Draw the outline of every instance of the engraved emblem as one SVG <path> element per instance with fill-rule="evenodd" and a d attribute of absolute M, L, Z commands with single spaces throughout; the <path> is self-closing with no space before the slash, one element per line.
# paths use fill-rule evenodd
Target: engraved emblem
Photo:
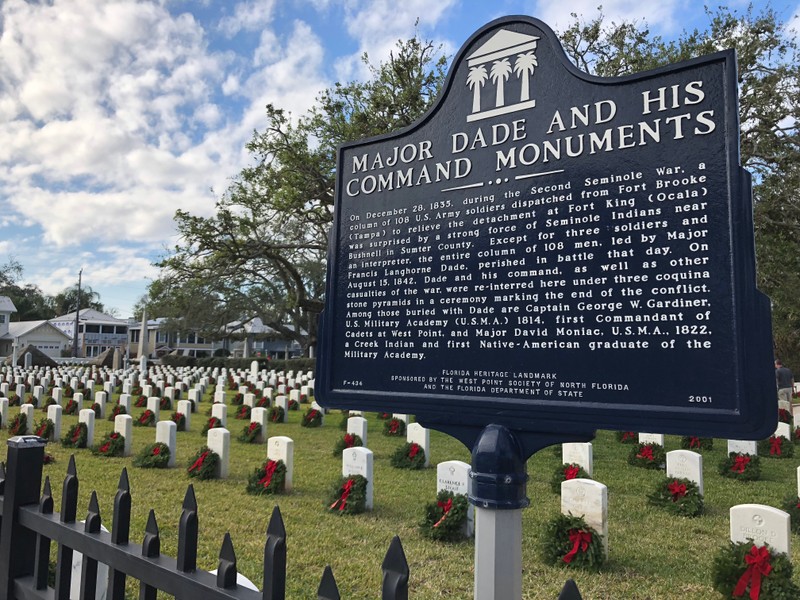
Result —
<path fill-rule="evenodd" d="M 758 514 L 754 514 L 756 515 L 753 515 L 752 519 L 756 526 L 760 527 L 763 526 L 764 522 L 764 518 Z"/>

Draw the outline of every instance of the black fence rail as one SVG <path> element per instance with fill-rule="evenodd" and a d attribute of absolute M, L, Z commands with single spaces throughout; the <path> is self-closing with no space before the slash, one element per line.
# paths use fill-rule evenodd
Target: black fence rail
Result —
<path fill-rule="evenodd" d="M 124 600 L 127 578 L 138 580 L 140 600 L 155 600 L 158 590 L 181 598 L 201 598 L 205 600 L 283 600 L 285 596 L 286 572 L 286 532 L 279 509 L 275 506 L 266 533 L 263 569 L 263 591 L 259 592 L 237 585 L 236 555 L 229 534 L 222 541 L 216 575 L 197 568 L 198 528 L 197 505 L 193 488 L 190 484 L 184 499 L 179 525 L 177 559 L 161 555 L 159 530 L 154 511 L 150 511 L 142 545 L 130 542 L 131 494 L 126 470 L 122 470 L 115 499 L 110 533 L 101 531 L 101 518 L 96 493 L 92 493 L 84 523 L 77 522 L 78 482 L 74 459 L 70 460 L 63 486 L 60 512 L 55 512 L 49 477 L 45 480 L 42 492 L 43 440 L 32 435 L 9 439 L 7 462 L 0 475 L 0 598 L 11 600 L 70 600 L 73 552 L 83 554 L 79 600 L 95 600 L 98 566 L 100 562 L 108 566 L 107 596 L 108 600 Z M 382 600 L 407 600 L 409 569 L 399 537 L 394 537 L 382 565 L 383 575 Z M 318 600 L 339 600 L 340 596 L 331 568 L 324 570 L 317 594 Z M 52 543 L 58 544 L 54 587 L 48 587 L 49 558 Z"/>

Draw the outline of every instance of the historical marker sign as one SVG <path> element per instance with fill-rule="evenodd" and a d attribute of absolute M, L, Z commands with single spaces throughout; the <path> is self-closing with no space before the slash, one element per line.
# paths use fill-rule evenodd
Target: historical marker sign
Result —
<path fill-rule="evenodd" d="M 481 427 L 491 421 L 517 431 L 587 431 L 604 428 L 758 438 L 773 432 L 776 417 L 769 304 L 755 288 L 750 177 L 739 165 L 736 67 L 732 50 L 621 79 L 585 76 L 570 64 L 552 30 L 536 19 L 513 17 L 493 21 L 470 38 L 458 54 L 438 103 L 419 123 L 397 134 L 345 145 L 339 152 L 335 212 L 318 366 L 317 397 L 323 405 L 411 413 L 430 426 Z"/>

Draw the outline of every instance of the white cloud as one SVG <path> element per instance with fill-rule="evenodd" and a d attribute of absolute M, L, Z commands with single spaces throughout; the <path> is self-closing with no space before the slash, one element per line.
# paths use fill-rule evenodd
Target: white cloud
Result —
<path fill-rule="evenodd" d="M 661 32 L 676 32 L 683 28 L 682 12 L 688 9 L 690 1 L 694 4 L 694 0 L 662 0 L 658 2 L 644 2 L 637 0 L 574 0 L 568 2 L 554 2 L 547 0 L 537 0 L 533 14 L 559 32 L 573 22 L 572 13 L 577 14 L 582 20 L 589 21 L 599 15 L 598 7 L 602 5 L 602 13 L 606 18 L 607 22 L 634 21 L 646 20 L 651 27 Z"/>
<path fill-rule="evenodd" d="M 249 0 L 244 2 L 240 2 L 235 5 L 233 14 L 220 20 L 219 27 L 222 32 L 229 37 L 233 37 L 241 31 L 256 31 L 265 27 L 269 24 L 272 19 L 275 4 L 275 0 Z"/>

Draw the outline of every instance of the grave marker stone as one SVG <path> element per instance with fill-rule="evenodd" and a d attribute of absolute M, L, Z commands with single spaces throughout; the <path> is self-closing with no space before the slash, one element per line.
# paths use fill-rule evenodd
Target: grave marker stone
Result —
<path fill-rule="evenodd" d="M 275 399 L 275 406 L 283 408 L 284 413 L 283 418 L 281 422 L 286 422 L 288 418 L 288 414 L 289 406 L 288 397 L 284 395 L 278 395 Z"/>
<path fill-rule="evenodd" d="M 373 506 L 373 452 L 367 448 L 361 447 L 354 447 L 343 450 L 342 459 L 342 476 L 347 477 L 353 475 L 361 475 L 367 479 L 366 501 L 365 504 L 366 510 L 372 510 Z"/>
<path fill-rule="evenodd" d="M 131 415 L 132 399 L 130 394 L 125 393 L 120 395 L 119 399 L 118 404 L 125 409 L 126 414 Z"/>
<path fill-rule="evenodd" d="M 367 436 L 368 432 L 368 420 L 359 416 L 350 416 L 347 420 L 346 432 L 360 437 L 364 447 L 368 447 L 368 440 Z"/>
<path fill-rule="evenodd" d="M 220 458 L 215 473 L 217 478 L 226 479 L 229 473 L 230 451 L 230 432 L 223 427 L 210 429 L 207 433 L 207 444 L 208 448 L 218 454 Z"/>
<path fill-rule="evenodd" d="M 701 454 L 688 450 L 675 450 L 666 453 L 666 473 L 667 477 L 672 477 L 689 479 L 698 485 L 700 495 L 704 496 L 703 465 L 703 458 Z"/>
<path fill-rule="evenodd" d="M 147 404 L 146 408 L 152 412 L 153 412 L 156 423 L 160 418 L 160 397 L 151 396 L 147 400 Z"/>
<path fill-rule="evenodd" d="M 640 444 L 654 443 L 663 447 L 664 445 L 664 434 L 643 433 L 639 433 L 638 439 Z"/>
<path fill-rule="evenodd" d="M 222 427 L 227 427 L 227 417 L 228 409 L 227 405 L 219 403 L 212 404 L 212 417 L 216 417 L 222 423 Z"/>
<path fill-rule="evenodd" d="M 53 422 L 54 426 L 51 441 L 58 441 L 61 437 L 61 428 L 63 407 L 59 405 L 50 405 L 47 409 L 47 418 Z M 0 410 L 2 410 L 2 400 L 0 400 Z"/>
<path fill-rule="evenodd" d="M 256 438 L 255 443 L 262 444 L 264 443 L 267 437 L 268 409 L 261 407 L 256 407 L 252 409 L 251 414 L 250 422 L 258 423 L 261 427 L 261 431 Z"/>
<path fill-rule="evenodd" d="M 87 448 L 92 448 L 94 444 L 95 412 L 91 409 L 82 409 L 79 413 L 78 423 L 86 423 L 87 433 Z"/>
<path fill-rule="evenodd" d="M 133 418 L 130 414 L 129 414 L 122 415 L 117 415 L 114 420 L 114 431 L 123 436 L 125 441 L 124 443 L 123 456 L 126 457 L 130 456 L 132 452 Z"/>
<path fill-rule="evenodd" d="M 33 404 L 25 403 L 20 408 L 20 414 L 24 414 L 26 419 L 26 428 L 24 434 L 29 435 L 33 432 L 34 416 L 34 408 Z"/>
<path fill-rule="evenodd" d="M 425 456 L 424 468 L 430 467 L 430 434 L 429 430 L 418 423 L 412 423 L 408 425 L 406 432 L 406 439 L 407 443 L 415 443 L 419 445 L 423 451 Z"/>
<path fill-rule="evenodd" d="M 191 421 L 192 402 L 188 400 L 180 400 L 177 404 L 177 412 L 183 414 L 185 421 L 185 430 L 190 431 Z"/>
<path fill-rule="evenodd" d="M 161 421 L 156 424 L 156 443 L 162 443 L 168 446 L 170 453 L 168 467 L 175 467 L 176 463 L 176 438 L 177 426 L 175 422 L 170 420 L 168 421 Z"/>
<path fill-rule="evenodd" d="M 745 454 L 755 456 L 758 454 L 757 449 L 757 442 L 753 441 L 739 440 L 728 440 L 727 447 L 728 454 L 732 453 Z"/>
<path fill-rule="evenodd" d="M 566 443 L 562 444 L 562 463 L 569 464 L 578 464 L 590 477 L 593 476 L 593 447 L 590 442 L 584 443 L 579 443 Z"/>
<path fill-rule="evenodd" d="M 596 530 L 603 537 L 603 545 L 606 556 L 608 556 L 608 493 L 607 488 L 604 484 L 591 480 L 578 478 L 565 481 L 561 483 L 561 512 L 566 515 L 583 516 L 587 524 Z"/>
<path fill-rule="evenodd" d="M 469 488 L 469 476 L 470 466 L 466 462 L 455 460 L 441 462 L 437 464 L 437 492 L 444 490 L 457 494 L 467 496 Z M 466 537 L 471 537 L 474 532 L 474 508 L 472 504 L 468 504 L 467 519 L 464 533 Z"/>
<path fill-rule="evenodd" d="M 272 436 L 267 441 L 267 458 L 270 460 L 282 460 L 286 466 L 285 489 L 288 493 L 293 487 L 293 453 L 294 443 L 292 439 L 286 436 Z"/>
<path fill-rule="evenodd" d="M 752 540 L 755 545 L 762 546 L 767 542 L 775 551 L 791 555 L 791 542 L 790 517 L 788 513 L 773 507 L 757 504 L 743 504 L 730 507 L 730 540 L 735 543 Z"/>

